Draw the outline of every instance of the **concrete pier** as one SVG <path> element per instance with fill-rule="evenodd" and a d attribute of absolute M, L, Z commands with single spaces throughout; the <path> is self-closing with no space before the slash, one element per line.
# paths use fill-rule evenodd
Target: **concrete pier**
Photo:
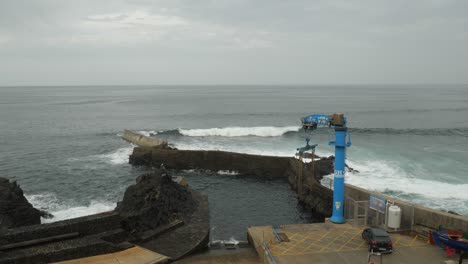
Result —
<path fill-rule="evenodd" d="M 170 259 L 170 258 L 152 251 L 136 246 L 129 249 L 114 253 L 101 255 L 78 259 L 60 262 L 56 262 L 55 264 L 134 264 L 149 263 L 154 264 L 167 263 Z"/>
<path fill-rule="evenodd" d="M 136 132 L 129 130 L 124 130 L 124 134 L 122 136 L 123 139 L 138 146 L 143 147 L 151 147 L 164 148 L 168 146 L 168 142 L 157 138 L 151 137 L 146 136 Z"/>
<path fill-rule="evenodd" d="M 260 258 L 264 260 L 264 263 L 290 263 L 303 264 L 310 263 L 323 264 L 346 263 L 352 264 L 357 263 L 367 263 L 369 251 L 365 241 L 360 237 L 363 229 L 354 227 L 348 224 L 334 224 L 326 221 L 326 223 L 310 224 L 287 225 L 278 227 L 267 226 L 253 227 L 248 228 L 248 237 L 250 242 L 255 248 Z M 420 240 L 416 234 L 403 235 L 401 234 L 390 234 L 394 247 L 393 253 L 381 255 L 383 263 L 439 264 L 446 260 L 456 258 L 450 258 L 446 256 L 444 251 L 437 247 L 429 244 L 425 241 Z M 381 263 L 378 256 L 370 256 L 374 263 Z"/>

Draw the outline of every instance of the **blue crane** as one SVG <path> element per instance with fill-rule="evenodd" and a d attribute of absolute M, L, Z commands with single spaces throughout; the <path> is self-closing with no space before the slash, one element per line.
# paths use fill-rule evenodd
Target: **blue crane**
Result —
<path fill-rule="evenodd" d="M 321 114 L 315 114 L 304 117 L 301 119 L 303 128 L 306 134 L 306 146 L 298 149 L 299 153 L 309 150 L 315 150 L 317 144 L 309 145 L 311 132 L 319 127 L 323 127 L 334 128 L 335 134 L 335 140 L 329 140 L 329 145 L 335 146 L 334 173 L 333 209 L 333 212 L 330 221 L 334 223 L 344 223 L 345 219 L 343 215 L 344 189 L 345 163 L 345 159 L 346 147 L 352 146 L 346 124 L 348 119 L 342 114 L 336 113 L 331 115 Z"/>

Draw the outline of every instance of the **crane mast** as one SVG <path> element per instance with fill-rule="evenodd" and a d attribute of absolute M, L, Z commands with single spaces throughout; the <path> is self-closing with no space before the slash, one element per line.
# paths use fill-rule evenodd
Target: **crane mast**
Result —
<path fill-rule="evenodd" d="M 337 224 L 344 223 L 346 221 L 343 214 L 344 192 L 344 187 L 346 147 L 352 146 L 347 128 L 347 119 L 343 114 L 335 113 L 331 115 L 321 114 L 314 114 L 301 118 L 302 126 L 306 134 L 306 146 L 297 149 L 301 153 L 308 150 L 315 150 L 317 144 L 309 145 L 311 132 L 321 127 L 333 128 L 335 132 L 335 139 L 329 141 L 329 145 L 335 146 L 334 170 L 333 211 L 330 221 Z"/>

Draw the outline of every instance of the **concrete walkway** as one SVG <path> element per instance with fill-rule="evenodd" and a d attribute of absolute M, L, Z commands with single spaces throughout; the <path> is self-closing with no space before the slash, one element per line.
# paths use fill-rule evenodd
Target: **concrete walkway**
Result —
<path fill-rule="evenodd" d="M 298 264 L 313 263 L 322 264 L 331 263 L 367 263 L 368 253 L 368 248 L 365 242 L 361 237 L 362 229 L 356 228 L 348 224 L 343 224 L 339 225 L 330 223 L 323 223 L 319 224 L 307 224 L 282 226 L 278 228 L 274 229 L 270 226 L 258 227 L 251 227 L 248 229 L 249 239 L 254 246 L 259 255 L 264 257 L 269 263 L 294 263 Z M 392 234 L 390 235 L 394 245 L 394 253 L 382 255 L 382 262 L 385 263 L 413 264 L 417 263 L 426 264 L 440 264 L 449 259 L 456 260 L 446 256 L 444 251 L 421 240 L 417 237 L 398 234 Z M 375 263 L 380 263 L 380 256 L 372 256 L 371 260 Z"/>
<path fill-rule="evenodd" d="M 239 249 L 231 250 L 220 249 L 218 250 L 208 250 L 202 253 L 196 254 L 185 258 L 179 261 L 173 263 L 180 264 L 220 264 L 218 263 L 227 264 L 232 264 L 236 263 L 241 264 L 260 264 L 264 263 L 257 254 L 253 248 L 237 248 Z"/>
<path fill-rule="evenodd" d="M 55 263 L 57 264 L 144 264 L 153 264 L 166 263 L 169 259 L 168 257 L 137 246 L 136 246 L 129 249 L 122 251 L 110 254 L 101 255 L 79 259 L 72 260 L 60 262 Z"/>

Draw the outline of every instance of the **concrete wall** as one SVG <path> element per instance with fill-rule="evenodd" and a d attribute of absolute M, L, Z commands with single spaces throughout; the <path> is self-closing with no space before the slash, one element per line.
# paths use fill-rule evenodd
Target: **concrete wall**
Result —
<path fill-rule="evenodd" d="M 121 219 L 119 215 L 114 213 L 102 213 L 98 214 L 80 217 L 56 222 L 45 224 L 21 227 L 19 228 L 9 229 L 0 234 L 0 245 L 42 238 L 76 232 L 83 236 L 101 233 L 106 231 L 120 228 Z"/>
<path fill-rule="evenodd" d="M 168 169 L 204 169 L 213 171 L 226 170 L 233 170 L 242 174 L 270 178 L 285 178 L 285 172 L 288 167 L 290 158 L 286 157 L 275 157 L 255 155 L 218 151 L 202 151 L 180 150 L 157 149 L 141 148 L 135 148 L 130 158 L 131 165 L 148 165 L 158 167 L 162 164 Z"/>
<path fill-rule="evenodd" d="M 166 141 L 151 137 L 146 136 L 133 131 L 127 130 L 125 130 L 123 135 L 122 136 L 123 139 L 129 142 L 142 147 L 167 147 L 168 143 Z"/>
<path fill-rule="evenodd" d="M 438 229 L 440 225 L 449 226 L 468 231 L 468 217 L 460 216 L 432 209 L 417 205 L 404 201 L 398 200 L 393 198 L 376 192 L 372 192 L 352 185 L 346 184 L 345 190 L 345 194 L 351 198 L 358 201 L 368 200 L 371 194 L 385 199 L 394 201 L 395 204 L 401 207 L 402 211 L 402 226 L 407 226 L 412 224 L 425 226 L 434 229 Z"/>
<path fill-rule="evenodd" d="M 295 159 L 291 159 L 289 163 L 288 178 L 291 188 L 297 193 L 297 197 L 300 202 L 313 213 L 313 222 L 322 222 L 326 217 L 330 217 L 332 213 L 333 196 L 333 192 L 329 189 L 321 185 L 319 181 L 325 175 L 332 173 L 333 169 L 333 161 L 329 159 L 323 159 L 314 163 L 304 163 Z"/>

